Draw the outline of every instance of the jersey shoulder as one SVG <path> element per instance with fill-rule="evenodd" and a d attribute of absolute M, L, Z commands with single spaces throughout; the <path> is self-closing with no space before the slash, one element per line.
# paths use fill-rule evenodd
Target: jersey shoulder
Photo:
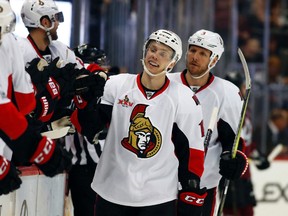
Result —
<path fill-rule="evenodd" d="M 53 40 L 50 44 L 49 47 L 57 47 L 59 49 L 66 49 L 66 48 L 71 50 L 67 45 L 62 42 L 57 40 Z"/>
<path fill-rule="evenodd" d="M 219 77 L 215 77 L 214 81 L 211 86 L 212 90 L 217 96 L 220 101 L 222 101 L 222 105 L 225 106 L 233 106 L 231 107 L 238 106 L 236 107 L 240 106 L 241 103 L 243 98 L 240 92 L 240 90 L 236 85 L 231 82 Z"/>
<path fill-rule="evenodd" d="M 193 90 L 192 92 L 191 89 L 185 85 L 175 80 L 170 80 L 170 96 L 171 94 L 175 101 L 179 101 L 179 103 L 184 103 L 182 102 L 188 100 L 195 101 L 196 97 L 198 96 L 194 96 Z M 199 101 L 197 101 L 196 105 L 200 104 L 199 103 Z"/>
<path fill-rule="evenodd" d="M 214 76 L 216 77 L 215 78 L 211 85 L 211 88 L 219 94 L 221 95 L 221 94 L 226 97 L 232 97 L 236 95 L 234 94 L 239 94 L 240 90 L 239 89 L 236 85 L 231 82 L 219 77 Z"/>
<path fill-rule="evenodd" d="M 132 83 L 134 83 L 137 76 L 134 74 L 120 74 L 116 75 L 110 76 L 105 85 L 106 86 L 111 89 L 111 88 L 115 89 L 119 89 L 122 88 L 123 85 L 127 86 L 131 86 Z"/>
<path fill-rule="evenodd" d="M 171 73 L 167 73 L 167 76 L 169 80 L 173 80 L 179 82 L 181 82 L 181 72 L 175 72 Z"/>

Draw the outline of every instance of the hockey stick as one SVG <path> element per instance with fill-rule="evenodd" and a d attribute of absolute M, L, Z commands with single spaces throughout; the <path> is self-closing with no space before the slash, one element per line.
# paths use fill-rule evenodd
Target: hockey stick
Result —
<path fill-rule="evenodd" d="M 66 136 L 70 128 L 71 127 L 67 126 L 66 127 L 54 129 L 54 130 L 43 132 L 41 134 L 42 136 L 46 136 L 51 139 L 58 139 L 63 137 Z"/>
<path fill-rule="evenodd" d="M 279 143 L 281 144 L 279 144 L 273 148 L 273 149 L 270 153 L 267 158 L 270 163 L 280 154 L 283 149 L 283 144 Z"/>
<path fill-rule="evenodd" d="M 242 64 L 244 70 L 245 76 L 246 91 L 243 99 L 244 101 L 242 107 L 241 114 L 237 130 L 233 144 L 231 153 L 231 157 L 234 158 L 236 157 L 239 141 L 241 135 L 241 131 L 245 117 L 248 103 L 250 95 L 251 89 L 251 81 L 250 74 L 247 63 L 243 54 L 240 48 L 238 48 L 238 54 Z M 217 214 L 217 216 L 221 216 L 222 214 L 223 209 L 230 181 L 231 180 L 225 179 L 224 185 L 224 189 L 221 197 L 219 206 Z"/>
<path fill-rule="evenodd" d="M 218 107 L 215 106 L 212 111 L 209 124 L 208 127 L 204 141 L 204 146 L 205 154 L 206 156 L 207 152 L 208 147 L 212 134 L 217 118 L 218 112 Z"/>
<path fill-rule="evenodd" d="M 282 143 L 280 143 L 275 146 L 267 157 L 267 159 L 270 163 L 280 154 L 284 147 Z M 251 159 L 250 158 L 249 163 L 253 164 L 257 165 L 256 166 L 261 164 L 261 159 L 260 162 L 258 158 L 261 156 L 259 152 L 256 150 L 257 151 L 252 151 L 252 154 L 250 155 Z"/>

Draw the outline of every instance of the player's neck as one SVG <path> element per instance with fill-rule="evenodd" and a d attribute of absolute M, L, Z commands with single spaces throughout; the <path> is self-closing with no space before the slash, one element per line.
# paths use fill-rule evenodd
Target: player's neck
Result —
<path fill-rule="evenodd" d="M 45 32 L 44 33 L 37 29 L 37 30 L 30 32 L 30 36 L 33 40 L 38 49 L 42 51 L 45 51 L 48 45 L 49 45 L 49 41 Z"/>
<path fill-rule="evenodd" d="M 154 76 L 149 76 L 146 72 L 142 73 L 141 81 L 142 85 L 148 89 L 153 90 L 157 90 L 159 89 L 165 84 L 166 74 L 161 75 L 153 77 Z"/>
<path fill-rule="evenodd" d="M 204 76 L 202 78 L 198 79 L 193 78 L 190 74 L 188 70 L 187 73 L 186 72 L 185 77 L 189 86 L 198 86 L 200 87 L 205 85 L 208 81 L 210 74 L 211 73 L 208 73 Z"/>

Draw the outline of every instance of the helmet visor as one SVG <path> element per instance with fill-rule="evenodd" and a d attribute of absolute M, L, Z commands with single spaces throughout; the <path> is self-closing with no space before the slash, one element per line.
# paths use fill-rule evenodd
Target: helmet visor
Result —
<path fill-rule="evenodd" d="M 54 21 L 57 21 L 61 23 L 62 22 L 64 22 L 64 16 L 62 12 L 63 11 L 59 12 L 55 14 L 54 13 L 53 19 L 54 17 Z"/>

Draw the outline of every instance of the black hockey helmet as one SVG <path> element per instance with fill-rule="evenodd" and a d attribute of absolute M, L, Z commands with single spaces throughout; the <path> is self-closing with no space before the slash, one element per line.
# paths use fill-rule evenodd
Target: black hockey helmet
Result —
<path fill-rule="evenodd" d="M 107 63 L 107 59 L 106 54 L 103 50 L 99 49 L 94 46 L 90 44 L 84 44 L 82 45 L 77 46 L 79 47 L 74 48 L 75 55 L 81 59 L 84 63 L 95 63 L 101 65 L 106 65 Z"/>

